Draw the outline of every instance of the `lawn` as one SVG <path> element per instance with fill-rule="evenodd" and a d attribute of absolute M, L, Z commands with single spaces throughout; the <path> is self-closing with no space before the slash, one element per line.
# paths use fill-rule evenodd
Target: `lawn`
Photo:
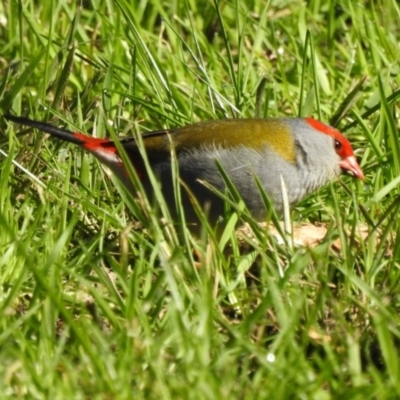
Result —
<path fill-rule="evenodd" d="M 90 2 L 11 0 L 0 3 L 0 113 L 12 112 L 102 137 L 125 136 L 209 119 L 290 116 L 312 116 L 337 127 L 350 139 L 367 179 L 361 183 L 347 175 L 303 200 L 292 212 L 285 231 L 274 219 L 260 227 L 244 213 L 231 215 L 223 233 L 217 236 L 206 230 L 198 238 L 171 219 L 159 195 L 157 212 L 150 199 L 142 208 L 113 181 L 93 157 L 71 145 L 63 144 L 31 129 L 0 121 L 0 397 L 6 399 L 366 399 L 400 398 L 400 257 L 399 220 L 400 147 L 398 118 L 400 91 L 400 6 L 396 0 L 364 1 L 234 1 L 124 0 Z M 245 233 L 235 232 L 235 219 L 247 222 Z M 316 229 L 317 240 L 307 240 Z"/>

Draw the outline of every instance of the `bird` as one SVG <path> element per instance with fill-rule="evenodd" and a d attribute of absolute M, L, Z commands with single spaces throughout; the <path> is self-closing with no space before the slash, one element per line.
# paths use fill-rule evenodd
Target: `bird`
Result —
<path fill-rule="evenodd" d="M 178 165 L 179 177 L 201 206 L 207 209 L 209 221 L 215 221 L 222 218 L 226 209 L 223 199 L 203 184 L 204 181 L 221 192 L 227 191 L 227 184 L 220 171 L 221 167 L 235 187 L 255 220 L 262 221 L 268 214 L 259 185 L 265 193 L 277 214 L 282 215 L 285 203 L 293 207 L 306 196 L 334 180 L 343 172 L 349 172 L 356 178 L 363 180 L 364 175 L 357 161 L 351 144 L 338 130 L 314 118 L 279 117 L 209 120 L 175 128 L 142 133 L 141 137 L 149 163 L 160 185 L 164 197 L 170 209 L 174 210 L 176 206 L 171 169 L 171 147 L 173 147 Z M 5 119 L 49 134 L 54 137 L 79 146 L 93 155 L 111 170 L 131 193 L 135 190 L 114 140 L 93 137 L 79 132 L 74 132 L 49 123 L 30 119 L 26 117 L 6 114 Z M 154 192 L 136 137 L 126 137 L 119 140 L 146 192 L 151 196 Z M 190 196 L 183 194 L 182 201 L 188 222 L 198 221 Z M 282 183 L 284 183 L 287 199 L 283 199 Z"/>

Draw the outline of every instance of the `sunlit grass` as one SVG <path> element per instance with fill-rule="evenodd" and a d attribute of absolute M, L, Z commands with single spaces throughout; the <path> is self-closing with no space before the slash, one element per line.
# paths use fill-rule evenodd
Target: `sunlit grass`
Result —
<path fill-rule="evenodd" d="M 397 398 L 400 394 L 399 337 L 399 259 L 398 230 L 400 155 L 398 120 L 399 6 L 394 0 L 385 0 L 373 5 L 367 2 L 238 2 L 162 2 L 155 0 L 136 3 L 120 0 L 113 2 L 91 2 L 80 9 L 72 1 L 29 2 L 0 4 L 0 110 L 51 121 L 101 137 L 132 134 L 209 119 L 232 117 L 311 115 L 334 124 L 350 138 L 367 178 L 362 184 L 346 176 L 302 202 L 291 215 L 292 222 L 326 227 L 326 235 L 312 248 L 294 245 L 289 234 L 278 241 L 270 229 L 256 225 L 243 214 L 250 227 L 238 238 L 232 221 L 219 236 L 205 229 L 198 239 L 169 217 L 160 194 L 140 206 L 112 183 L 95 159 L 79 150 L 0 120 L 0 362 L 2 398 L 217 398 Z M 179 221 L 185 220 L 178 208 Z"/>

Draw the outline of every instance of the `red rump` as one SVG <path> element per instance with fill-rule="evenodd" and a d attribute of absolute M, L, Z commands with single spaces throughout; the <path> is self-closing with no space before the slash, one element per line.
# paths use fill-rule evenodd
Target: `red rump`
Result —
<path fill-rule="evenodd" d="M 123 171 L 124 176 L 128 178 L 129 176 L 128 172 L 118 154 L 117 148 L 112 140 L 107 139 L 95 138 L 82 134 L 78 132 L 74 132 L 73 136 L 81 141 L 81 146 L 91 153 L 96 155 L 99 157 L 103 156 L 103 157 L 107 158 L 107 154 L 115 154 L 119 157 L 116 159 L 113 159 L 113 164 Z M 131 160 L 134 168 L 137 174 L 140 179 L 144 179 L 147 175 L 146 175 L 144 166 L 139 162 L 134 162 Z"/>
<path fill-rule="evenodd" d="M 73 134 L 74 136 L 82 141 L 82 145 L 85 149 L 89 151 L 89 152 L 104 151 L 112 153 L 117 153 L 117 150 L 113 142 L 108 139 L 105 139 L 95 138 L 82 134 L 78 132 L 74 132 Z"/>
<path fill-rule="evenodd" d="M 315 129 L 323 133 L 332 137 L 341 144 L 340 149 L 337 149 L 337 153 L 342 157 L 348 157 L 354 154 L 350 143 L 339 131 L 332 127 L 312 118 L 305 118 L 308 124 L 312 126 Z"/>

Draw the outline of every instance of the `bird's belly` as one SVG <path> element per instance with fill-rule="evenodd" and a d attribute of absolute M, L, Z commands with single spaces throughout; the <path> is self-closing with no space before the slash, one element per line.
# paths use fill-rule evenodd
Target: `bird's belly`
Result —
<path fill-rule="evenodd" d="M 215 221 L 225 214 L 227 206 L 225 201 L 205 185 L 210 185 L 233 200 L 236 196 L 228 193 L 227 188 L 228 186 L 216 165 L 219 163 L 228 178 L 237 190 L 253 217 L 258 220 L 262 220 L 266 217 L 268 210 L 258 187 L 260 186 L 279 215 L 283 209 L 282 191 L 286 186 L 290 207 L 302 197 L 302 188 L 293 193 L 289 177 L 294 180 L 296 174 L 293 165 L 283 165 L 279 164 L 281 169 L 277 168 L 266 169 L 266 160 L 274 162 L 273 156 L 241 149 L 235 153 L 221 149 L 215 149 L 206 153 L 198 152 L 190 152 L 178 155 L 179 171 L 179 177 L 184 184 L 181 188 L 181 203 L 185 211 L 186 220 L 198 220 L 193 207 L 193 198 L 195 198 L 201 208 L 205 209 L 211 222 Z M 154 171 L 161 185 L 163 194 L 174 215 L 176 206 L 175 192 L 171 172 L 171 166 L 169 162 L 163 162 L 157 164 L 153 163 Z M 153 189 L 149 184 L 145 186 L 150 196 Z M 282 185 L 282 177 L 285 185 Z"/>

